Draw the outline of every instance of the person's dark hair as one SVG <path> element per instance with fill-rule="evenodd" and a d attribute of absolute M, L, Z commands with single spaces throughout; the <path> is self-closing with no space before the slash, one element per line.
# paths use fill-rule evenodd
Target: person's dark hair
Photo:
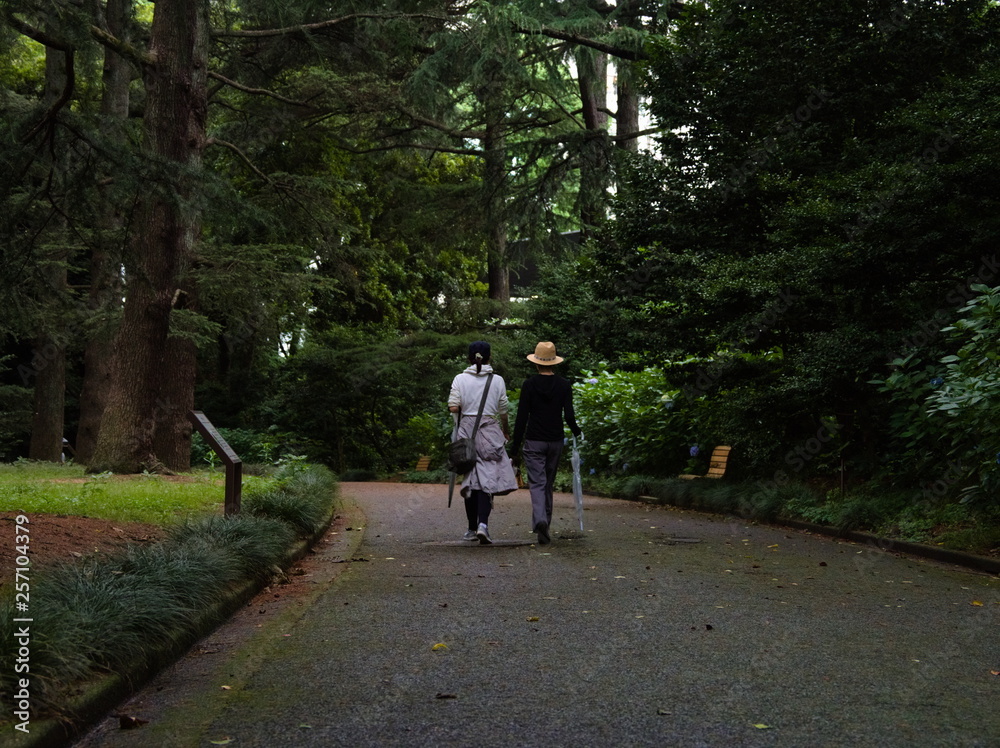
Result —
<path fill-rule="evenodd" d="M 470 364 L 475 364 L 477 368 L 477 374 L 481 372 L 482 365 L 490 363 L 491 352 L 491 348 L 490 344 L 484 341 L 476 341 L 470 344 L 468 351 L 468 360 Z"/>

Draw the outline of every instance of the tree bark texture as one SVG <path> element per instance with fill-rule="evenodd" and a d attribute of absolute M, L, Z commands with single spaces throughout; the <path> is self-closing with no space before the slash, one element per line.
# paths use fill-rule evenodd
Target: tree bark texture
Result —
<path fill-rule="evenodd" d="M 36 340 L 35 356 L 33 362 L 35 377 L 33 414 L 28 455 L 30 459 L 57 462 L 61 461 L 64 420 L 66 377 L 66 357 L 64 343 L 47 334 Z"/>
<path fill-rule="evenodd" d="M 483 141 L 484 157 L 484 172 L 482 201 L 486 227 L 488 298 L 507 304 L 510 300 L 509 259 L 507 255 L 507 240 L 508 222 L 506 205 L 507 187 L 507 165 L 506 139 L 503 127 L 504 112 L 500 95 L 501 82 L 495 79 L 485 88 L 482 98 L 486 114 L 485 136 Z"/>
<path fill-rule="evenodd" d="M 43 305 L 48 307 L 44 327 L 36 338 L 32 366 L 35 379 L 33 398 L 33 412 L 28 455 L 30 459 L 57 462 L 61 460 L 64 434 L 65 411 L 67 316 L 59 309 L 67 290 L 66 250 L 57 246 L 47 251 L 41 265 Z M 62 96 L 71 78 L 72 54 L 48 47 L 45 52 L 46 88 L 42 98 L 46 106 L 50 106 Z M 66 170 L 67 156 L 57 140 L 58 130 L 51 124 L 44 130 L 49 158 L 50 181 L 49 198 L 54 204 L 63 199 L 61 184 Z M 65 236 L 65 220 L 56 219 L 59 226 L 54 235 L 59 240 Z"/>
<path fill-rule="evenodd" d="M 622 61 L 618 66 L 616 134 L 620 136 L 639 132 L 639 93 L 634 81 L 630 63 Z M 617 147 L 632 153 L 638 153 L 639 145 L 639 139 L 634 137 L 624 140 L 616 141 Z"/>
<path fill-rule="evenodd" d="M 577 65 L 583 118 L 586 130 L 595 135 L 584 142 L 580 155 L 580 192 L 579 196 L 581 227 L 584 238 L 590 234 L 590 230 L 603 220 L 605 199 L 608 186 L 608 166 L 606 129 L 608 118 L 606 113 L 607 103 L 607 56 L 582 49 L 577 56 Z"/>
<path fill-rule="evenodd" d="M 620 136 L 639 132 L 639 107 L 640 99 L 638 87 L 636 82 L 637 74 L 634 63 L 620 58 L 616 63 L 616 87 L 617 91 L 616 134 Z M 635 0 L 630 0 L 619 4 L 621 25 L 638 30 L 642 28 L 639 3 Z M 639 141 L 636 137 L 622 141 L 616 141 L 617 148 L 634 153 L 638 152 Z"/>
<path fill-rule="evenodd" d="M 150 188 L 142 194 L 126 257 L 126 297 L 121 326 L 115 338 L 111 388 L 91 469 L 125 472 L 165 468 L 153 444 L 157 427 L 171 429 L 167 424 L 186 403 L 176 399 L 179 392 L 193 391 L 194 381 L 188 366 L 181 366 L 168 354 L 170 318 L 191 252 L 198 216 L 192 175 L 200 164 L 205 138 L 206 110 L 206 9 L 201 0 L 159 0 L 155 6 L 150 53 L 153 62 L 145 71 L 147 98 L 144 122 L 146 154 L 154 166 L 172 177 L 169 189 Z"/>
<path fill-rule="evenodd" d="M 85 343 L 83 378 L 80 397 L 80 414 L 76 440 L 76 460 L 88 465 L 94 454 L 102 417 L 110 394 L 113 332 L 99 323 L 92 328 Z M 119 306 L 122 292 L 119 275 L 119 262 L 113 250 L 113 241 L 120 233 L 122 220 L 113 199 L 106 198 L 100 237 L 92 250 L 90 260 L 90 285 L 87 304 L 90 314 L 106 319 L 112 310 Z M 101 133 L 108 141 L 125 147 L 124 129 L 127 123 L 129 103 L 129 86 L 133 69 L 127 60 L 109 48 L 105 48 L 101 109 L 102 121 Z M 106 0 L 105 17 L 109 32 L 122 41 L 129 42 L 128 28 L 131 0 Z"/>

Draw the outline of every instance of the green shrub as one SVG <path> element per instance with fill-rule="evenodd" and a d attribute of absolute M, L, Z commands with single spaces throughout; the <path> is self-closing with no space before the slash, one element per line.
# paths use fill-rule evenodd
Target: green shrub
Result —
<path fill-rule="evenodd" d="M 586 439 L 581 446 L 581 454 L 588 465 L 598 470 L 613 468 L 628 472 L 651 473 L 677 473 L 689 456 L 689 425 L 682 413 L 683 407 L 679 389 L 670 386 L 661 369 L 650 367 L 638 372 L 619 371 L 583 372 L 584 379 L 574 385 L 574 403 L 577 419 Z"/>
<path fill-rule="evenodd" d="M 240 564 L 238 571 L 240 575 L 263 580 L 275 573 L 275 560 L 280 558 L 296 537 L 295 526 L 281 519 L 260 514 L 247 513 L 233 516 L 213 516 L 186 522 L 171 530 L 170 538 L 179 544 L 192 543 L 208 540 L 234 557 Z"/>
<path fill-rule="evenodd" d="M 250 515 L 275 519 L 286 522 L 303 534 L 313 533 L 319 529 L 329 514 L 330 507 L 337 495 L 337 480 L 328 468 L 307 464 L 298 457 L 285 459 L 275 472 L 273 478 L 254 483 L 244 487 L 243 500 L 243 509 Z"/>
<path fill-rule="evenodd" d="M 297 440 L 294 435 L 287 433 L 235 428 L 217 428 L 219 434 L 245 464 L 258 464 L 262 465 L 273 464 L 281 457 L 295 450 Z M 222 461 L 199 433 L 195 432 L 192 436 L 192 453 L 191 462 L 193 466 L 207 465 L 212 466 L 220 465 Z"/>
<path fill-rule="evenodd" d="M 1000 506 L 1000 376 L 996 364 L 1000 356 L 1000 287 L 992 288 L 975 283 L 970 288 L 978 294 L 959 311 L 953 324 L 943 328 L 945 342 L 951 352 L 935 361 L 926 362 L 913 355 L 893 360 L 894 371 L 885 379 L 871 382 L 891 397 L 892 413 L 890 422 L 898 461 L 911 470 L 912 465 L 923 466 L 914 476 L 918 481 L 933 485 L 938 495 Z"/>

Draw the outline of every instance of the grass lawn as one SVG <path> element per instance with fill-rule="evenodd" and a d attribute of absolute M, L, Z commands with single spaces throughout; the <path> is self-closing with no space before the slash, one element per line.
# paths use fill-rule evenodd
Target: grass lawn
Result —
<path fill-rule="evenodd" d="M 70 464 L 40 463 L 20 461 L 12 464 L 0 464 L 0 511 L 10 511 L 81 516 L 120 521 L 132 521 L 168 525 L 189 517 L 222 512 L 223 507 L 225 478 L 222 472 L 198 471 L 177 476 L 86 474 L 82 466 Z"/>

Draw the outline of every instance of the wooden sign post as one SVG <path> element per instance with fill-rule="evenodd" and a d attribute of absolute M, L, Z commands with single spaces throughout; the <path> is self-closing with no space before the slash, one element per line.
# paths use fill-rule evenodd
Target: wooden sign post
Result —
<path fill-rule="evenodd" d="M 224 515 L 240 514 L 241 505 L 242 473 L 242 461 L 225 441 L 208 419 L 201 411 L 189 411 L 189 418 L 197 431 L 211 446 L 216 453 L 223 461 L 226 467 L 225 500 Z"/>

